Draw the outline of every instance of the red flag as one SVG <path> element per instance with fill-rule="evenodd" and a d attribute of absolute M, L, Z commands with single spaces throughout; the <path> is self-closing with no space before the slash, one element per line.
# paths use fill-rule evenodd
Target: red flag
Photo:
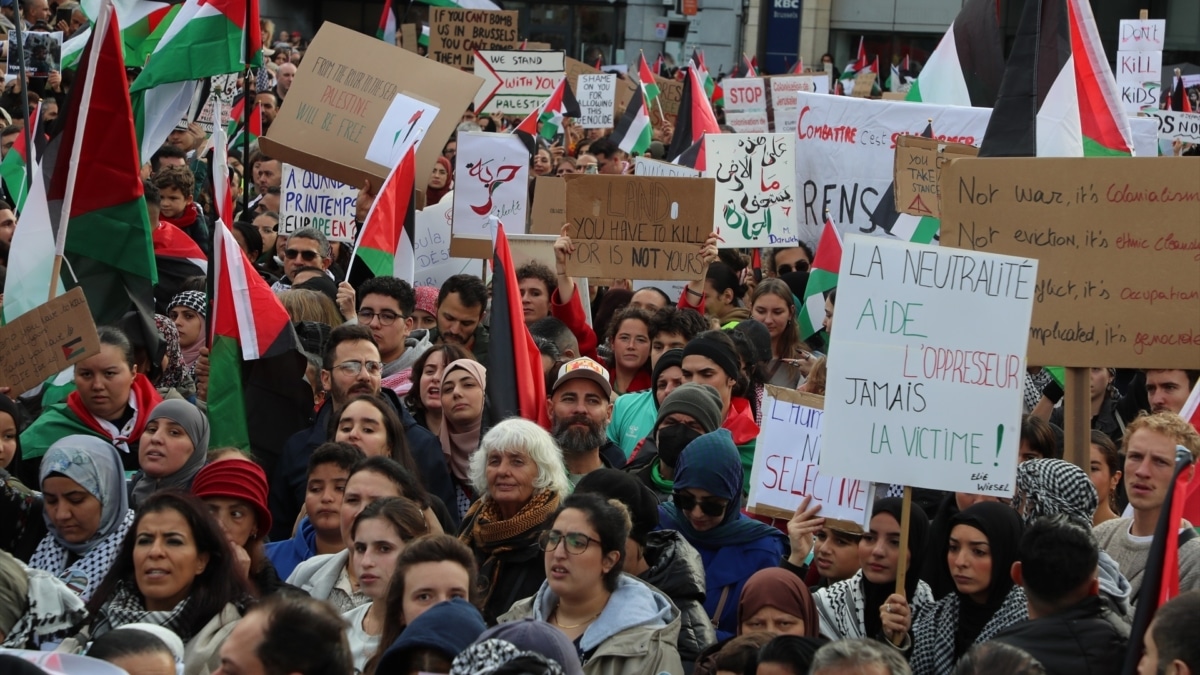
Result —
<path fill-rule="evenodd" d="M 667 155 L 672 160 L 684 153 L 688 148 L 700 141 L 705 133 L 720 133 L 720 129 L 711 105 L 707 99 L 703 84 L 699 79 L 696 68 L 688 68 L 688 74 L 685 80 L 677 117 L 675 131 Z M 698 159 L 696 168 L 702 168 L 704 159 Z M 702 147 L 699 155 L 703 157 Z"/>
<path fill-rule="evenodd" d="M 1183 517 L 1193 524 L 1200 523 L 1200 479 L 1193 479 L 1188 486 L 1183 513 Z M 1179 414 L 1200 433 L 1200 381 L 1198 381 L 1185 403 Z"/>
<path fill-rule="evenodd" d="M 497 223 L 493 261 L 492 306 L 488 362 L 487 395 L 498 420 L 518 415 L 549 429 L 549 421 L 545 403 L 546 394 L 540 353 L 524 321 L 523 310 L 510 249 L 502 224 Z"/>
<path fill-rule="evenodd" d="M 799 74 L 804 72 L 804 66 L 802 56 L 793 67 L 789 73 L 795 74 Z"/>

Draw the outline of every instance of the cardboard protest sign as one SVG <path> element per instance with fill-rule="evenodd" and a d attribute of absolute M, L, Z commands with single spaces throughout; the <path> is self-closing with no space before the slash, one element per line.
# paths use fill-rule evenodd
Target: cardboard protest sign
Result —
<path fill-rule="evenodd" d="M 587 74 L 579 77 L 579 88 L 574 91 L 582 112 L 579 121 L 581 128 L 608 128 L 614 126 L 614 113 L 616 90 L 616 74 L 601 74 L 595 75 Z"/>
<path fill-rule="evenodd" d="M 661 161 L 642 156 L 634 157 L 634 176 L 699 177 L 701 172 L 690 167 Z"/>
<path fill-rule="evenodd" d="M 323 232 L 330 241 L 353 242 L 356 228 L 355 211 L 357 188 L 285 163 L 282 167 L 279 235 L 289 236 L 299 229 L 311 227 Z"/>
<path fill-rule="evenodd" d="M 864 529 L 869 519 L 870 483 L 856 478 L 836 478 L 819 471 L 819 461 L 821 456 L 824 397 L 768 385 L 763 397 L 761 430 L 757 444 L 751 473 L 747 509 L 757 514 L 790 519 L 806 496 L 812 496 L 810 507 L 820 505 L 819 517 L 856 524 Z"/>
<path fill-rule="evenodd" d="M 895 205 L 899 212 L 919 216 L 940 217 L 938 178 L 941 166 L 954 157 L 975 157 L 979 151 L 975 146 L 958 143 L 951 143 L 918 136 L 902 135 L 897 140 L 894 168 L 895 176 Z"/>
<path fill-rule="evenodd" d="M 533 201 L 530 211 L 529 234 L 553 235 L 557 236 L 566 220 L 565 208 L 566 188 L 564 178 L 553 176 L 539 176 L 534 179 Z"/>
<path fill-rule="evenodd" d="M 415 24 L 406 23 L 401 25 L 400 30 L 400 46 L 407 51 L 414 53 L 418 53 L 418 39 L 419 27 Z"/>
<path fill-rule="evenodd" d="M 451 241 L 452 198 L 453 192 L 449 192 L 438 204 L 429 205 L 416 213 L 414 252 L 416 259 L 414 285 L 423 285 L 439 287 L 451 276 L 462 273 L 477 274 L 480 270 L 480 261 L 476 259 L 451 257 L 449 250 Z"/>
<path fill-rule="evenodd" d="M 680 82 L 655 75 L 655 80 L 660 90 L 660 95 L 652 105 L 652 110 L 648 111 L 653 124 L 661 124 L 664 115 L 667 121 L 674 122 L 678 114 L 682 96 L 683 84 Z M 617 107 L 622 109 L 626 107 L 640 87 L 639 82 L 636 77 L 626 77 L 618 81 L 617 90 Z"/>
<path fill-rule="evenodd" d="M 601 74 L 601 71 L 576 59 L 567 56 L 564 60 L 565 63 L 564 68 L 568 82 L 574 92 L 579 92 L 578 79 L 580 75 L 587 74 Z"/>
<path fill-rule="evenodd" d="M 721 248 L 792 247 L 799 243 L 795 214 L 796 197 L 794 164 L 795 138 L 793 134 L 717 134 L 705 136 L 706 176 L 716 179 L 716 188 L 712 221 Z"/>
<path fill-rule="evenodd" d="M 396 167 L 410 147 L 419 145 L 440 112 L 435 105 L 398 92 L 393 98 L 367 149 L 366 158 L 371 161 L 387 167 Z"/>
<path fill-rule="evenodd" d="M 784 133 L 793 133 L 796 129 L 798 111 L 797 106 L 797 94 L 801 92 L 823 94 L 829 92 L 829 77 L 825 75 L 797 75 L 795 76 L 775 76 L 769 78 L 771 100 L 774 113 L 774 131 Z"/>
<path fill-rule="evenodd" d="M 566 222 L 570 224 L 569 235 L 577 246 L 576 254 L 568 261 L 567 270 L 572 277 L 695 280 L 703 274 L 706 266 L 699 258 L 700 245 L 711 231 L 715 181 L 708 179 L 573 174 L 566 181 Z"/>
<path fill-rule="evenodd" d="M 99 353 L 100 344 L 95 325 L 82 289 L 76 288 L 27 312 L 0 328 L 0 372 L 3 386 L 10 387 L 13 392 L 27 392 L 75 363 Z"/>
<path fill-rule="evenodd" d="M 441 65 L 383 41 L 365 38 L 361 33 L 327 22 L 322 26 L 308 48 L 292 86 L 267 135 L 258 139 L 264 154 L 356 187 L 368 180 L 378 189 L 391 168 L 366 159 L 367 150 L 396 93 L 402 92 L 436 104 L 440 111 L 426 133 L 437 141 L 423 144 L 417 154 L 417 176 L 428 176 L 441 153 L 443 141 L 452 134 L 482 81 L 474 75 Z"/>
<path fill-rule="evenodd" d="M 1158 108 L 1161 93 L 1162 63 L 1162 51 L 1131 51 L 1129 52 L 1118 52 L 1114 72 L 1122 103 L 1126 112 L 1132 114 L 1144 111 L 1149 112 Z"/>
<path fill-rule="evenodd" d="M 1163 51 L 1165 43 L 1165 19 L 1125 20 L 1119 20 L 1118 51 L 1136 51 L 1159 52 Z"/>
<path fill-rule="evenodd" d="M 524 50 L 520 51 L 475 51 L 474 72 L 484 80 L 484 85 L 476 95 L 474 103 L 476 113 L 499 113 L 507 115 L 525 115 L 537 108 L 551 95 L 564 76 L 564 54 L 560 51 L 544 51 L 538 52 Z"/>
<path fill-rule="evenodd" d="M 838 347 L 829 353 L 823 441 L 838 452 L 821 453 L 819 469 L 834 475 L 941 490 L 1011 497 L 1017 462 L 1028 328 L 1038 279 L 1038 260 L 956 250 L 851 234 L 844 241 L 839 278 L 835 329 Z"/>
<path fill-rule="evenodd" d="M 474 51 L 515 50 L 519 43 L 518 32 L 518 12 L 514 10 L 481 10 L 446 7 L 431 7 L 429 11 L 430 34 L 428 55 L 430 59 L 442 64 L 470 71 L 474 68 Z"/>
<path fill-rule="evenodd" d="M 865 72 L 856 74 L 850 96 L 860 98 L 868 98 L 871 96 L 877 76 L 877 74 L 872 72 Z"/>
<path fill-rule="evenodd" d="M 48 78 L 51 72 L 61 71 L 61 54 L 63 39 L 63 32 L 22 32 L 22 38 L 26 75 L 31 78 Z M 7 75 L 11 78 L 20 76 L 20 63 L 15 48 L 15 32 L 10 35 L 9 46 L 9 55 Z"/>
<path fill-rule="evenodd" d="M 796 165 L 797 213 L 800 239 L 811 244 L 818 241 L 828 208 L 832 220 L 843 234 L 855 232 L 889 236 L 888 232 L 872 225 L 869 218 L 894 179 L 895 140 L 902 134 L 920 134 L 930 124 L 938 140 L 978 145 L 986 129 L 992 109 L 864 99 L 799 92 L 797 96 Z"/>
<path fill-rule="evenodd" d="M 764 80 L 760 78 L 726 78 L 721 83 L 725 98 L 725 122 L 740 133 L 769 133 L 767 111 L 767 99 Z"/>
<path fill-rule="evenodd" d="M 516 233 L 525 227 L 528 193 L 529 151 L 517 135 L 504 133 L 470 132 L 458 134 L 452 221 L 453 226 L 452 255 L 463 257 L 489 258 L 492 252 L 490 218 L 494 216 Z M 474 247 L 463 241 L 474 240 Z"/>
<path fill-rule="evenodd" d="M 1185 143 L 1200 144 L 1200 113 L 1189 113 L 1160 110 L 1147 111 L 1158 121 L 1158 139 L 1169 141 L 1178 140 Z"/>
<path fill-rule="evenodd" d="M 1036 258 L 1042 271 L 1034 289 L 1033 321 L 1028 334 L 1030 363 L 1086 368 L 1098 363 L 1125 368 L 1200 368 L 1200 221 L 1195 217 L 1200 196 L 1200 172 L 1192 158 L 997 158 L 955 160 L 942 169 L 941 245 Z"/>

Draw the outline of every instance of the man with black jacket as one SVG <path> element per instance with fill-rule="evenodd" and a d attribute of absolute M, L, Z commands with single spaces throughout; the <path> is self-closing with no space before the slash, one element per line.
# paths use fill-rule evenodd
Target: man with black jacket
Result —
<path fill-rule="evenodd" d="M 1094 675 L 1119 674 L 1122 668 L 1129 636 L 1127 627 L 1109 611 L 1099 595 L 1099 583 L 1097 579 L 1098 545 L 1090 530 L 1062 515 L 1037 520 L 1025 530 L 1019 548 L 1019 557 L 1012 567 L 1012 579 L 1025 590 L 1030 620 L 1011 626 L 992 639 L 1023 649 L 1044 665 L 1047 675 L 1067 675 L 1084 672 Z"/>

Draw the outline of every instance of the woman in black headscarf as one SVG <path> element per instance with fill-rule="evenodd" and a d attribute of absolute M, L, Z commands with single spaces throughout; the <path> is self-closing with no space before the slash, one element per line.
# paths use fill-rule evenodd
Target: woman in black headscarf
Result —
<path fill-rule="evenodd" d="M 957 661 L 972 645 L 986 641 L 1005 628 L 1029 617 L 1024 591 L 1011 580 L 1010 570 L 1016 558 L 1023 527 L 1020 516 L 1009 506 L 995 502 L 982 502 L 969 507 L 952 519 L 946 563 L 955 585 L 955 591 L 918 616 L 913 624 L 911 665 L 914 675 L 941 675 L 952 672 Z"/>

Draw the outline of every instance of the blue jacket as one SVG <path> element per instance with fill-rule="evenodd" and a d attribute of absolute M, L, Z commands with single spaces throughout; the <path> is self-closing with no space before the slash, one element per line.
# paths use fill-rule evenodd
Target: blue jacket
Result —
<path fill-rule="evenodd" d="M 709 617 L 713 617 L 724 593 L 725 599 L 716 628 L 717 642 L 734 637 L 737 632 L 737 607 L 745 583 L 756 571 L 779 566 L 784 553 L 783 537 L 769 537 L 745 545 L 714 548 L 703 547 L 692 543 L 700 554 L 704 569 L 706 590 L 704 608 Z"/>
<path fill-rule="evenodd" d="M 265 548 L 267 556 L 282 579 L 287 579 L 295 568 L 300 563 L 316 555 L 316 539 L 315 528 L 307 516 L 301 520 L 296 533 L 292 538 L 267 544 Z"/>

